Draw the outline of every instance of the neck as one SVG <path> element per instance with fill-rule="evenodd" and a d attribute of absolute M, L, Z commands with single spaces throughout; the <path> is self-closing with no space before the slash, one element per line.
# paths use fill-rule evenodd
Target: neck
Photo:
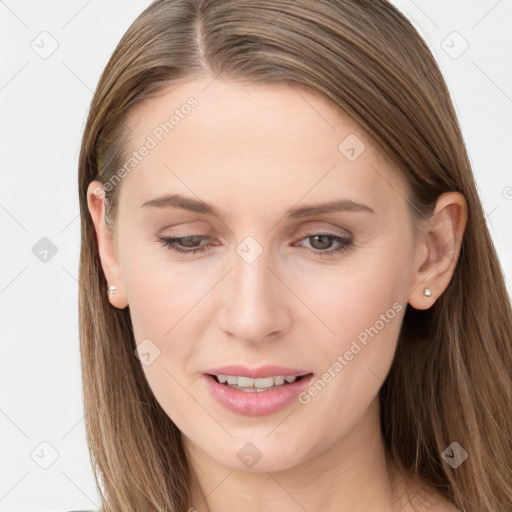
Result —
<path fill-rule="evenodd" d="M 185 445 L 190 464 L 195 476 L 191 491 L 191 509 L 200 512 L 222 512 L 226 510 L 243 510 L 247 512 L 265 511 L 270 512 L 297 511 L 320 512 L 384 512 L 397 510 L 397 506 L 396 467 L 391 465 L 392 470 L 388 471 L 383 439 L 381 432 L 378 399 L 375 399 L 355 427 L 345 436 L 339 439 L 326 450 L 299 462 L 294 467 L 268 472 L 242 471 L 221 465 L 185 438 Z"/>

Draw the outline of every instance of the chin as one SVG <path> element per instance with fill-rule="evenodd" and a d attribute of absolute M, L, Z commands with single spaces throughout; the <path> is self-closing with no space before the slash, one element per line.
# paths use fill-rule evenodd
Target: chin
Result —
<path fill-rule="evenodd" d="M 256 441 L 248 441 L 234 440 L 230 447 L 223 446 L 212 452 L 210 444 L 208 454 L 218 463 L 232 470 L 237 471 L 257 473 L 262 472 L 274 472 L 286 470 L 297 466 L 307 459 L 307 455 L 303 452 L 304 448 L 304 443 L 289 443 L 283 446 L 282 442 L 274 443 L 264 439 L 260 442 Z M 300 453 L 297 446 L 301 446 Z"/>

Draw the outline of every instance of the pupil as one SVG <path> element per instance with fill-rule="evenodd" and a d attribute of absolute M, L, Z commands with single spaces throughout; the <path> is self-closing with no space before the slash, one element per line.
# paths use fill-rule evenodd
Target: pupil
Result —
<path fill-rule="evenodd" d="M 330 235 L 316 235 L 312 237 L 309 238 L 313 239 L 311 243 L 313 247 L 320 250 L 322 249 L 326 249 L 330 246 L 331 242 Z M 322 244 L 322 240 L 320 243 L 321 247 L 315 247 L 315 243 L 312 242 L 316 239 L 324 240 L 323 241 L 324 243 Z"/>
<path fill-rule="evenodd" d="M 196 235 L 195 236 L 191 236 L 182 238 L 180 243 L 185 246 L 188 247 L 193 247 L 197 244 L 196 243 L 200 241 L 201 237 Z"/>

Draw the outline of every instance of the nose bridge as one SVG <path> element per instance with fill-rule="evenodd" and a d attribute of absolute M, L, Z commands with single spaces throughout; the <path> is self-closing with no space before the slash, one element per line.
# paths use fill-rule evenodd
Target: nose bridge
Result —
<path fill-rule="evenodd" d="M 264 297 L 270 300 L 269 292 L 272 287 L 270 281 L 272 274 L 268 268 L 268 256 L 263 254 L 253 261 L 249 262 L 238 256 L 235 260 L 233 272 L 234 282 L 234 295 L 233 299 L 237 302 L 248 302 L 253 304 L 261 310 L 264 302 Z"/>
<path fill-rule="evenodd" d="M 223 330 L 232 334 L 242 341 L 249 342 L 260 342 L 270 334 L 285 329 L 286 314 L 281 292 L 277 287 L 282 286 L 268 267 L 270 263 L 270 252 L 257 247 L 252 239 L 239 244 L 234 255 L 234 263 L 229 281 L 227 303 L 223 318 L 222 326 Z"/>

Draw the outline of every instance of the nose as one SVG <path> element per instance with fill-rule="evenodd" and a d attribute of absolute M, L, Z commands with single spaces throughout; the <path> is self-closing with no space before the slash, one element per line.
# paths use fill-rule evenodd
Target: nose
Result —
<path fill-rule="evenodd" d="M 282 281 L 283 277 L 277 278 L 279 272 L 274 268 L 264 252 L 251 264 L 235 254 L 234 267 L 224 281 L 224 304 L 219 314 L 219 325 L 223 332 L 247 344 L 253 344 L 275 339 L 287 331 L 291 323 L 291 316 L 289 308 L 291 301 L 290 293 Z"/>

